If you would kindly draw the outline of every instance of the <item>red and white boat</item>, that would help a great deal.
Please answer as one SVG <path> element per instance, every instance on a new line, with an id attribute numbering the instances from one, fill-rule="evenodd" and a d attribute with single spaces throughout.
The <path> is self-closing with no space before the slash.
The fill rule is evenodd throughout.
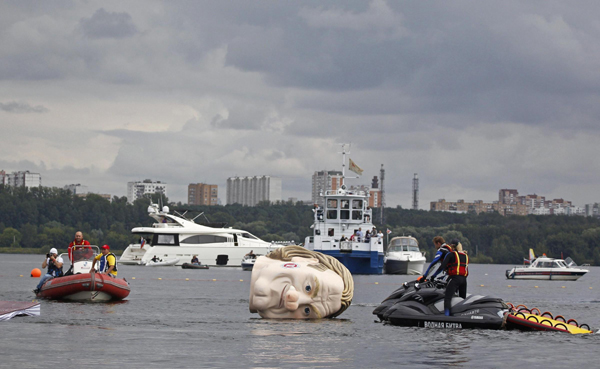
<path id="1" fill-rule="evenodd" d="M 44 283 L 36 297 L 60 300 L 102 302 L 114 300 L 121 300 L 127 297 L 130 292 L 130 287 L 128 282 L 123 278 L 114 278 L 107 275 L 98 273 L 90 270 L 94 254 L 89 252 L 82 255 L 73 254 L 74 260 L 72 267 L 72 274 L 61 277 L 51 279 Z M 68 260 L 68 256 L 62 253 L 63 260 Z M 97 246 L 91 246 L 92 249 L 98 249 Z"/>

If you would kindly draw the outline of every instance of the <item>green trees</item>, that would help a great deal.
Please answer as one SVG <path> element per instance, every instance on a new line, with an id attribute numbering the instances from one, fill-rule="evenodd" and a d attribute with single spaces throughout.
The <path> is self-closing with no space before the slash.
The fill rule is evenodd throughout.
<path id="1" fill-rule="evenodd" d="M 571 257 L 578 263 L 600 264 L 600 219 L 575 216 L 501 216 L 497 213 L 467 214 L 407 210 L 397 207 L 385 209 L 385 224 L 375 224 L 385 234 L 387 229 L 393 230 L 390 237 L 405 235 L 415 236 L 429 260 L 435 252 L 432 242 L 433 237 L 440 235 L 448 241 L 458 238 L 474 261 L 494 263 L 521 264 L 531 247 L 538 256 L 544 253 L 551 257 Z M 41 187 L 29 189 L 0 186 L 0 248 L 47 251 L 52 246 L 64 251 L 73 238 L 75 231 L 83 231 L 85 239 L 96 245 L 109 244 L 113 250 L 122 250 L 139 239 L 129 233 L 133 227 L 150 226 L 154 221 L 147 215 L 148 199 L 140 199 L 129 205 L 125 197 L 114 197 L 111 202 L 93 193 L 82 198 L 62 189 Z M 195 221 L 199 223 L 226 223 L 227 227 L 243 229 L 267 241 L 293 240 L 297 243 L 302 243 L 306 237 L 312 235 L 311 227 L 314 217 L 312 206 L 282 202 L 275 204 L 264 202 L 252 208 L 236 204 L 223 206 L 193 206 L 170 204 L 170 209 L 184 215 L 190 219 L 203 212 Z M 374 214 L 379 214 L 378 209 L 374 209 Z"/>

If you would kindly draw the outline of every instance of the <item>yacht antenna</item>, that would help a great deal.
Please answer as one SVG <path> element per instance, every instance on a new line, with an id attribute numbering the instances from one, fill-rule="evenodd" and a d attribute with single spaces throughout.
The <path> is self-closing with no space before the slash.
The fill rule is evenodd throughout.
<path id="1" fill-rule="evenodd" d="M 342 162 L 342 183 L 346 184 L 345 183 L 344 179 L 347 178 L 361 178 L 357 176 L 355 177 L 346 177 L 345 174 L 345 170 L 346 164 L 345 166 L 346 160 L 346 154 L 350 154 L 350 150 L 351 144 L 347 144 L 349 149 L 348 149 L 347 153 L 345 149 L 346 144 L 344 143 L 341 144 L 342 148 L 342 152 L 341 153 L 343 157 Z"/>

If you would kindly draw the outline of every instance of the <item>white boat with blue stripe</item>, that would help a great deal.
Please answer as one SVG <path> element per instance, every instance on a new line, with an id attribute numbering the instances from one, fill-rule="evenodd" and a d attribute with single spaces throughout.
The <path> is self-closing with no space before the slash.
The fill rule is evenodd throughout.
<path id="1" fill-rule="evenodd" d="M 344 183 L 339 189 L 325 191 L 322 195 L 324 199 L 324 208 L 317 206 L 313 209 L 314 214 L 313 235 L 306 238 L 305 245 L 307 249 L 317 251 L 334 257 L 346 266 L 352 274 L 382 274 L 384 254 L 383 247 L 383 237 L 379 237 L 375 234 L 366 238 L 366 232 L 374 229 L 372 222 L 372 211 L 368 205 L 369 196 L 368 192 L 357 190 L 349 190 Z M 346 151 L 343 154 L 342 179 L 346 178 L 344 172 Z M 357 231 L 362 232 L 362 236 L 356 236 Z"/>

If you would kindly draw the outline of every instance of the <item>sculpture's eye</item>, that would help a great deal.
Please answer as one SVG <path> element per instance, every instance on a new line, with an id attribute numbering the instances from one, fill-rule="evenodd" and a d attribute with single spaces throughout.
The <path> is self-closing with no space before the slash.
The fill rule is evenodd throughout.
<path id="1" fill-rule="evenodd" d="M 311 310 L 310 309 L 309 307 L 305 307 L 304 309 L 304 313 L 306 316 L 310 315 Z"/>
<path id="2" fill-rule="evenodd" d="M 307 293 L 311 292 L 312 288 L 310 285 L 306 285 L 305 288 L 305 292 L 307 292 Z"/>

